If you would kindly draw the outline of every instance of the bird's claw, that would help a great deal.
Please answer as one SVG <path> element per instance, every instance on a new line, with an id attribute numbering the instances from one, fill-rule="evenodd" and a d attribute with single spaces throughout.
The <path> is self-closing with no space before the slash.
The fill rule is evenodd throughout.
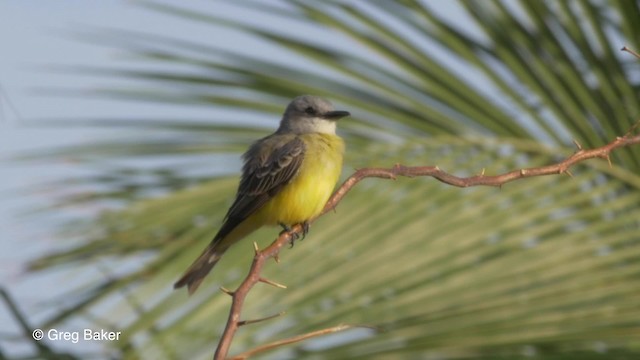
<path id="1" fill-rule="evenodd" d="M 283 229 L 283 231 L 279 234 L 289 233 L 291 238 L 290 241 L 290 247 L 291 249 L 294 245 L 295 241 L 300 240 L 304 240 L 309 231 L 310 225 L 306 220 L 305 222 L 301 223 L 302 229 L 302 238 L 300 239 L 300 234 L 296 232 L 292 232 L 292 231 L 291 227 L 285 224 L 281 223 L 279 224 Z"/>
<path id="2" fill-rule="evenodd" d="M 310 226 L 309 222 L 306 221 L 301 224 L 302 226 L 303 231 L 302 233 L 302 237 L 301 241 L 304 240 L 309 231 L 310 227 Z"/>

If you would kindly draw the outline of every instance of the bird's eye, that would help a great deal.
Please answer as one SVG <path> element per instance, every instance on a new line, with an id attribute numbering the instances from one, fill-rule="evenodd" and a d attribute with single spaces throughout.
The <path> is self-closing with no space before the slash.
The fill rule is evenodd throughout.
<path id="1" fill-rule="evenodd" d="M 313 115 L 316 113 L 315 109 L 312 107 L 310 106 L 306 108 L 305 111 L 306 114 Z"/>

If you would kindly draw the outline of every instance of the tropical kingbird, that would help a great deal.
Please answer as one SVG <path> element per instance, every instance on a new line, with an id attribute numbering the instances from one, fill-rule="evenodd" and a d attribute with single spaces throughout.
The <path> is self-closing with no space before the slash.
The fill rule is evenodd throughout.
<path id="1" fill-rule="evenodd" d="M 344 148 L 343 140 L 335 134 L 336 121 L 351 114 L 346 111 L 337 111 L 328 100 L 319 97 L 304 95 L 296 98 L 287 106 L 276 132 L 255 142 L 243 156 L 244 164 L 240 181 L 235 200 L 226 214 L 222 227 L 202 253 L 186 271 L 184 275 L 174 284 L 174 288 L 180 288 L 187 284 L 190 295 L 194 292 L 224 253 L 230 246 L 264 225 L 279 225 L 286 229 L 296 224 L 302 224 L 305 232 L 308 230 L 308 221 L 321 213 L 337 182 L 341 172 Z"/>

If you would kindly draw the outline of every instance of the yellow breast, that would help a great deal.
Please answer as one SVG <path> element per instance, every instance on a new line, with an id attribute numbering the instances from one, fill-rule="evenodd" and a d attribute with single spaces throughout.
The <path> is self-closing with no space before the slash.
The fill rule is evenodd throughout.
<path id="1" fill-rule="evenodd" d="M 299 135 L 305 144 L 304 158 L 298 173 L 285 188 L 259 210 L 259 217 L 262 218 L 264 224 L 279 224 L 292 225 L 306 221 L 314 217 L 320 213 L 333 191 L 341 173 L 344 149 L 344 144 L 341 138 L 335 135 L 314 133 Z"/>

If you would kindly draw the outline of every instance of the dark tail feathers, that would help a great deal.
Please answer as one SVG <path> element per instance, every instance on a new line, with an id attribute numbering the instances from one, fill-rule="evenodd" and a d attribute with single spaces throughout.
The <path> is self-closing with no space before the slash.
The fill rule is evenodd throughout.
<path id="1" fill-rule="evenodd" d="M 182 277 L 174 284 L 174 289 L 181 288 L 187 284 L 189 295 L 193 294 L 206 276 L 220 259 L 226 249 L 221 250 L 217 249 L 210 245 L 204 251 L 193 263 L 186 271 Z"/>

